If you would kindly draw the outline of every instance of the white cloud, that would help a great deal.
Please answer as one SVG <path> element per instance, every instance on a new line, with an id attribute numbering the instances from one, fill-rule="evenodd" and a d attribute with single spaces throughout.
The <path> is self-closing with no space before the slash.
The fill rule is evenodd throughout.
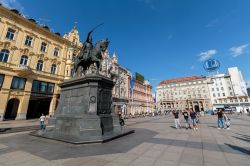
<path id="1" fill-rule="evenodd" d="M 18 10 L 23 11 L 24 9 L 24 8 L 18 0 L 0 0 L 0 3 L 4 6 L 11 9 L 13 8 Z"/>
<path id="2" fill-rule="evenodd" d="M 193 65 L 189 68 L 192 70 L 194 70 L 195 69 L 195 65 Z"/>
<path id="3" fill-rule="evenodd" d="M 237 47 L 233 47 L 228 50 L 230 51 L 232 56 L 234 57 L 238 57 L 239 55 L 244 54 L 248 46 L 250 46 L 250 44 L 245 44 Z"/>
<path id="4" fill-rule="evenodd" d="M 216 54 L 217 52 L 217 50 L 213 49 L 203 52 L 202 51 L 199 55 L 200 58 L 199 59 L 200 61 L 204 61 L 210 58 Z"/>
<path id="5" fill-rule="evenodd" d="M 219 19 L 217 18 L 212 20 L 205 26 L 205 27 L 209 28 L 214 27 L 219 23 Z"/>
<path id="6" fill-rule="evenodd" d="M 155 10 L 157 9 L 154 1 L 156 0 L 136 0 L 143 3 L 149 7 L 150 9 Z"/>

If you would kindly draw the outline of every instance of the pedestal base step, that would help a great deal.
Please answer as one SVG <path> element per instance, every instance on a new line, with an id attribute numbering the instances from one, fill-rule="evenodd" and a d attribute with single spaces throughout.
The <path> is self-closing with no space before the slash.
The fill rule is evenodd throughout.
<path id="1" fill-rule="evenodd" d="M 66 142 L 64 143 L 79 144 L 86 144 L 99 143 L 103 143 L 114 140 L 115 139 L 131 134 L 135 132 L 135 130 L 129 129 L 122 129 L 122 131 L 118 133 L 111 132 L 104 135 L 100 138 L 90 139 L 92 138 L 76 138 L 69 135 L 70 136 L 53 136 L 46 134 L 46 131 L 39 130 L 37 131 L 31 132 L 30 135 L 43 138 L 59 141 Z"/>

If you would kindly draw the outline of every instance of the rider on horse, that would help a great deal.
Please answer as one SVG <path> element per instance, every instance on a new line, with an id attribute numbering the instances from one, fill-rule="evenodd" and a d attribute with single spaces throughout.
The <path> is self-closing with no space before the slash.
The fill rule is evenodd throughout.
<path id="1" fill-rule="evenodd" d="M 90 56 L 91 51 L 93 48 L 91 33 L 93 32 L 93 30 L 89 32 L 88 33 L 87 37 L 85 41 L 86 42 L 84 42 L 80 52 L 80 56 L 79 59 L 88 59 Z"/>

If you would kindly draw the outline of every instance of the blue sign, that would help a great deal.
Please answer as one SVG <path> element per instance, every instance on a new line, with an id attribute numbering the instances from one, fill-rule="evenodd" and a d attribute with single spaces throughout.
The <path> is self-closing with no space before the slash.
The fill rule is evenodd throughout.
<path id="1" fill-rule="evenodd" d="M 206 61 L 205 62 L 203 66 L 206 71 L 211 72 L 218 70 L 220 66 L 220 62 L 218 60 L 214 59 L 210 59 Z"/>

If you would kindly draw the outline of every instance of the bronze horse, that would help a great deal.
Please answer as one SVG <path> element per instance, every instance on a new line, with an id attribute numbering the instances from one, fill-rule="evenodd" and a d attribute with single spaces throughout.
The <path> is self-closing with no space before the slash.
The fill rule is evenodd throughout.
<path id="1" fill-rule="evenodd" d="M 90 50 L 90 54 L 84 54 L 84 51 L 81 51 L 79 55 L 77 55 L 74 61 L 74 74 L 75 76 L 79 76 L 78 68 L 81 66 L 83 70 L 84 75 L 88 69 L 89 68 L 91 64 L 95 64 L 97 68 L 97 72 L 99 72 L 100 64 L 100 63 L 102 59 L 102 53 L 104 53 L 108 47 L 109 43 L 108 39 L 103 39 L 96 43 L 92 50 Z"/>

